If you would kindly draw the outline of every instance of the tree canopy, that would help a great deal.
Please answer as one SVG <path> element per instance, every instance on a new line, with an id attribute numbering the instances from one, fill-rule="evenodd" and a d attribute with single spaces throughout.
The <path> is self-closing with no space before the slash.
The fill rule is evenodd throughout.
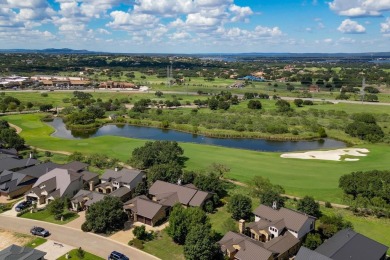
<path id="1" fill-rule="evenodd" d="M 182 156 L 184 152 L 177 142 L 173 141 L 155 141 L 153 142 L 146 142 L 144 146 L 134 149 L 130 160 L 130 164 L 135 167 L 142 169 L 146 169 L 158 164 L 176 163 L 180 165 L 182 164 Z"/>
<path id="2" fill-rule="evenodd" d="M 298 210 L 307 214 L 318 218 L 321 215 L 319 203 L 314 200 L 314 198 L 307 196 L 306 196 L 302 199 L 298 200 L 297 207 Z"/>
<path id="3" fill-rule="evenodd" d="M 244 195 L 240 194 L 234 194 L 230 199 L 228 203 L 228 212 L 232 213 L 232 218 L 236 220 L 243 219 L 247 220 L 251 217 L 252 213 L 252 202 L 250 198 Z"/>
<path id="4" fill-rule="evenodd" d="M 126 220 L 126 214 L 123 210 L 123 204 L 119 198 L 111 196 L 105 196 L 104 199 L 93 204 L 89 207 L 86 213 L 86 221 L 88 225 L 94 232 L 99 233 L 109 233 L 123 228 L 123 226 Z"/>

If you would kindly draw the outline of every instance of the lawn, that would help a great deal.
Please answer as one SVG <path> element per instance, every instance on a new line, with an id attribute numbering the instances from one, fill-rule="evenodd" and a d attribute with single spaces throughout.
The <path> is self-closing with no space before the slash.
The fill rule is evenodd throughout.
<path id="1" fill-rule="evenodd" d="M 69 253 L 70 258 L 67 259 L 80 260 L 104 260 L 104 258 L 102 258 L 88 252 L 85 252 L 85 254 L 83 258 L 78 257 L 77 253 L 77 249 L 74 249 L 69 252 Z M 58 260 L 66 260 L 66 254 L 57 259 Z"/>
<path id="2" fill-rule="evenodd" d="M 144 251 L 162 259 L 163 260 L 169 260 L 173 259 L 177 260 L 184 259 L 183 251 L 183 247 L 174 243 L 171 237 L 170 238 L 164 229 L 163 231 L 161 231 L 158 237 L 151 241 L 145 243 L 143 251 Z"/>
<path id="3" fill-rule="evenodd" d="M 340 214 L 347 220 L 352 222 L 355 231 L 360 233 L 372 239 L 390 247 L 390 219 L 380 219 L 373 217 L 360 217 L 356 216 L 350 211 L 342 209 L 332 209 L 321 207 L 321 211 L 325 214 Z M 390 248 L 387 253 L 390 254 Z"/>
<path id="4" fill-rule="evenodd" d="M 40 237 L 35 237 L 33 240 L 23 246 L 33 248 L 35 248 L 43 244 L 48 240 Z"/>
<path id="5" fill-rule="evenodd" d="M 360 147 L 369 149 L 370 153 L 356 162 L 343 162 L 312 160 L 288 159 L 280 158 L 280 153 L 260 152 L 188 143 L 180 143 L 188 159 L 185 165 L 187 169 L 195 170 L 205 168 L 214 163 L 220 163 L 226 165 L 232 170 L 225 176 L 248 184 L 255 175 L 261 175 L 269 178 L 272 182 L 283 186 L 288 194 L 299 196 L 309 195 L 319 200 L 341 203 L 342 191 L 337 187 L 340 176 L 355 171 L 376 169 L 381 170 L 388 169 L 388 163 L 390 159 L 390 149 L 388 145 L 382 144 L 366 144 Z M 22 128 L 21 136 L 26 139 L 27 144 L 37 147 L 54 151 L 63 151 L 72 152 L 77 151 L 88 154 L 100 152 L 119 159 L 124 162 L 128 160 L 133 149 L 144 144 L 145 140 L 111 136 L 103 136 L 95 138 L 75 140 L 62 139 L 48 136 L 53 132 L 52 128 L 40 121 L 38 114 L 31 114 L 3 117 L 8 121 Z"/>
<path id="6" fill-rule="evenodd" d="M 46 210 L 42 210 L 34 213 L 29 213 L 31 212 L 26 213 L 19 217 L 31 219 L 48 222 L 61 225 L 66 224 L 75 219 L 79 217 L 79 215 L 73 212 L 67 211 L 65 212 L 64 217 L 64 221 L 59 220 L 55 220 L 53 215 L 51 214 Z"/>

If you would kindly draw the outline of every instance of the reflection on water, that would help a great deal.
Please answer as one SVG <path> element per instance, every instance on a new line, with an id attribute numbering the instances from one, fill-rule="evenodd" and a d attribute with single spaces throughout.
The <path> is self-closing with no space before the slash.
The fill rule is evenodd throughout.
<path id="1" fill-rule="evenodd" d="M 180 132 L 178 131 L 155 128 L 126 125 L 106 125 L 98 129 L 83 131 L 71 131 L 67 129 L 61 118 L 55 118 L 53 122 L 47 123 L 56 129 L 56 132 L 52 134 L 52 136 L 70 139 L 83 139 L 107 135 L 133 138 L 157 140 L 163 140 L 183 142 L 190 142 L 195 143 L 222 146 L 232 148 L 238 148 L 259 151 L 269 151 L 273 152 L 277 151 L 284 152 L 308 150 L 326 149 L 341 148 L 346 147 L 346 143 L 336 140 L 327 138 L 314 141 L 276 141 L 260 139 L 226 139 L 206 137 L 201 135 Z"/>

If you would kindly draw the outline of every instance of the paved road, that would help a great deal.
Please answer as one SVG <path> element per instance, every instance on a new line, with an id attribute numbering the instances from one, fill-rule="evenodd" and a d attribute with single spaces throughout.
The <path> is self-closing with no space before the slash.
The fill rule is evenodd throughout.
<path id="1" fill-rule="evenodd" d="M 115 250 L 123 253 L 128 256 L 132 260 L 156 260 L 157 258 L 144 252 L 101 236 L 90 233 L 85 233 L 79 230 L 59 225 L 33 220 L 0 215 L 0 228 L 6 230 L 22 233 L 29 234 L 29 231 L 32 226 L 41 226 L 49 230 L 53 234 L 48 238 L 77 248 L 81 247 L 85 250 L 106 259 L 111 252 Z"/>

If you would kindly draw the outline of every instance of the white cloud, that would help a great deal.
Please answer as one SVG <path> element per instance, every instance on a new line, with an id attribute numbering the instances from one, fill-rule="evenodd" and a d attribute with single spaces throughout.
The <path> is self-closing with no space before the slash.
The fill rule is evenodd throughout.
<path id="1" fill-rule="evenodd" d="M 334 0 L 328 3 L 331 10 L 342 16 L 356 17 L 369 16 L 380 16 L 384 12 L 390 10 L 390 0 Z"/>
<path id="2" fill-rule="evenodd" d="M 175 40 L 183 40 L 191 38 L 191 35 L 189 33 L 185 32 L 176 32 L 172 34 L 170 38 L 170 39 Z"/>
<path id="3" fill-rule="evenodd" d="M 359 24 L 355 21 L 349 20 L 351 19 L 345 19 L 338 28 L 339 31 L 343 33 L 350 34 L 356 34 L 365 33 L 366 31 L 365 27 Z"/>
<path id="4" fill-rule="evenodd" d="M 351 38 L 346 37 L 342 37 L 336 42 L 344 44 L 355 44 L 356 42 L 356 40 Z"/>
<path id="5" fill-rule="evenodd" d="M 159 20 L 159 19 L 152 15 L 148 14 L 131 13 L 127 13 L 122 11 L 114 11 L 110 13 L 110 15 L 113 19 L 113 21 L 107 24 L 111 28 L 124 30 L 131 31 L 136 31 L 141 30 L 147 28 L 151 28 L 155 27 Z"/>
<path id="6" fill-rule="evenodd" d="M 241 21 L 245 21 L 248 22 L 248 20 L 247 18 L 252 15 L 253 15 L 253 12 L 250 7 L 241 7 L 234 4 L 229 7 L 229 11 L 231 11 L 234 15 L 234 17 L 230 20 L 233 22 Z"/>
<path id="7" fill-rule="evenodd" d="M 381 30 L 379 30 L 383 33 L 390 33 L 390 18 L 387 18 L 385 22 L 380 24 L 381 28 Z"/>

